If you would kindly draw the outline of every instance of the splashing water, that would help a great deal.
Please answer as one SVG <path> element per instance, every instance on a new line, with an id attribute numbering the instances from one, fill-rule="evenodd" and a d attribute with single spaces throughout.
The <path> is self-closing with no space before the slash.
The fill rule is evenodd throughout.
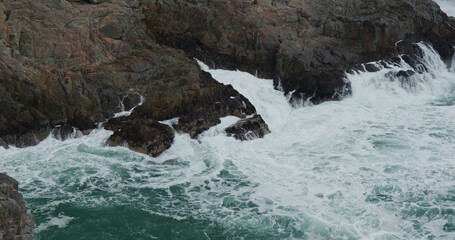
<path id="1" fill-rule="evenodd" d="M 315 106 L 296 109 L 290 106 L 282 93 L 273 89 L 271 80 L 258 79 L 252 75 L 238 71 L 211 70 L 201 63 L 202 69 L 211 73 L 214 78 L 223 83 L 230 84 L 250 100 L 269 125 L 272 132 L 263 139 L 243 142 L 225 136 L 219 126 L 212 129 L 197 140 L 190 139 L 188 135 L 177 135 L 173 146 L 158 158 L 151 158 L 120 147 L 111 148 L 103 145 L 112 132 L 100 129 L 94 130 L 90 135 L 64 141 L 48 138 L 37 146 L 23 149 L 0 149 L 0 169 L 18 179 L 28 205 L 38 220 L 34 235 L 40 239 L 384 239 L 455 239 L 455 116 L 455 73 L 448 71 L 436 53 L 427 45 L 419 44 L 424 53 L 421 60 L 427 72 L 399 75 L 400 71 L 415 71 L 403 61 L 398 64 L 382 64 L 379 71 L 348 74 L 346 79 L 351 82 L 353 95 L 339 102 L 328 102 Z M 228 116 L 222 124 L 234 121 Z"/>
<path id="2" fill-rule="evenodd" d="M 443 11 L 449 16 L 455 17 L 455 2 L 452 0 L 434 0 L 434 2 L 438 3 L 438 4 L 441 8 L 442 12 Z"/>

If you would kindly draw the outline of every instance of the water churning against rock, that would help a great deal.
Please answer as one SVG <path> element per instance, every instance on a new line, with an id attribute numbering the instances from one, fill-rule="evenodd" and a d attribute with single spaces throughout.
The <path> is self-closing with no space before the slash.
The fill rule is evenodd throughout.
<path id="1" fill-rule="evenodd" d="M 455 6 L 453 1 L 451 0 L 434 0 L 435 2 L 439 4 L 442 10 L 449 16 L 455 17 Z"/>
<path id="2" fill-rule="evenodd" d="M 381 62 L 371 64 L 376 65 L 377 72 L 358 71 L 347 75 L 346 80 L 352 83 L 352 95 L 339 102 L 327 102 L 312 107 L 292 108 L 283 93 L 273 89 L 272 80 L 258 79 L 252 75 L 238 71 L 212 70 L 202 64 L 202 69 L 211 73 L 214 78 L 223 83 L 230 84 L 252 102 L 268 124 L 272 133 L 261 139 L 243 142 L 225 136 L 220 126 L 213 128 L 194 140 L 186 135 L 177 135 L 174 145 L 158 158 L 151 158 L 120 147 L 105 147 L 105 141 L 112 132 L 99 129 L 87 136 L 61 141 L 50 137 L 37 146 L 23 149 L 0 149 L 0 169 L 18 180 L 30 209 L 38 220 L 34 235 L 40 239 L 324 239 L 455 239 L 455 233 L 455 91 L 455 73 L 449 70 L 429 45 L 419 43 L 422 53 L 419 68 L 413 68 L 404 61 L 391 63 Z M 226 126 L 235 121 L 234 117 L 227 117 L 220 123 Z"/>

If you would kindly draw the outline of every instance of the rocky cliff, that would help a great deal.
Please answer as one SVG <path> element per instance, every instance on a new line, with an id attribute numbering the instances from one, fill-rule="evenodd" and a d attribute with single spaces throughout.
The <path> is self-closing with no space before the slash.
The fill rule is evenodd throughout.
<path id="1" fill-rule="evenodd" d="M 26 146 L 35 144 L 48 136 L 52 128 L 69 129 L 75 127 L 85 134 L 95 127 L 95 123 L 108 120 L 118 111 L 131 109 L 139 103 L 139 95 L 144 96 L 144 103 L 135 109 L 129 117 L 111 120 L 103 126 L 115 132 L 107 142 L 113 146 L 126 144 L 134 150 L 155 156 L 171 146 L 175 131 L 187 133 L 193 137 L 220 122 L 221 117 L 232 115 L 242 118 L 253 117 L 243 120 L 230 130 L 243 126 L 258 128 L 249 130 L 262 137 L 268 130 L 249 101 L 230 86 L 218 83 L 209 74 L 201 71 L 193 56 L 220 67 L 245 70 L 275 80 L 275 84 L 283 89 L 285 93 L 293 92 L 293 98 L 311 98 L 315 102 L 336 99 L 350 88 L 343 80 L 344 71 L 360 63 L 413 53 L 412 43 L 423 40 L 431 42 L 447 62 L 451 60 L 455 38 L 454 21 L 450 19 L 431 0 L 176 0 L 1 0 L 0 6 L 0 145 Z M 171 128 L 158 121 L 179 117 L 178 123 Z"/>
<path id="2" fill-rule="evenodd" d="M 26 146 L 35 144 L 45 138 L 55 126 L 61 126 L 65 129 L 75 127 L 84 132 L 88 132 L 95 127 L 95 123 L 105 121 L 124 108 L 130 109 L 139 103 L 138 95 L 144 96 L 145 100 L 121 126 L 130 129 L 135 124 L 149 122 L 146 133 L 139 131 L 128 135 L 115 133 L 115 137 L 108 142 L 114 145 L 137 142 L 132 148 L 155 156 L 169 147 L 173 139 L 173 132 L 163 131 L 167 127 L 155 121 L 176 118 L 181 119 L 174 128 L 181 132 L 189 133 L 193 137 L 220 122 L 219 118 L 229 115 L 233 115 L 244 118 L 255 113 L 255 109 L 246 99 L 230 86 L 226 86 L 217 82 L 207 73 L 201 71 L 196 61 L 190 58 L 182 51 L 158 44 L 149 34 L 144 13 L 151 11 L 140 1 L 91 1 L 39 0 L 35 1 L 21 0 L 16 1 L 6 0 L 0 2 L 0 145 Z M 164 144 L 145 144 L 141 141 L 149 142 L 150 137 L 159 141 L 166 139 Z M 121 127 L 114 127 L 112 122 L 109 129 L 121 131 Z M 144 145 L 139 150 L 138 145 Z"/>
<path id="3" fill-rule="evenodd" d="M 27 213 L 27 209 L 23 197 L 18 191 L 18 182 L 12 178 L 0 172 L 0 240 L 27 240 L 31 239 L 31 233 L 34 227 L 35 220 L 33 216 Z"/>
<path id="4" fill-rule="evenodd" d="M 357 64 L 395 57 L 399 54 L 413 54 L 412 43 L 423 41 L 430 42 L 446 60 L 450 60 L 455 42 L 455 21 L 451 20 L 442 12 L 437 4 L 430 0 L 249 0 L 220 0 L 216 1 L 204 0 L 157 0 L 147 2 L 151 10 L 145 13 L 145 21 L 152 35 L 158 42 L 184 50 L 191 55 L 224 68 L 239 69 L 258 74 L 263 77 L 274 78 L 276 86 L 280 85 L 285 93 L 294 92 L 293 97 L 311 98 L 316 103 L 324 100 L 337 99 L 343 90 L 347 91 L 343 77 L 344 71 Z"/>

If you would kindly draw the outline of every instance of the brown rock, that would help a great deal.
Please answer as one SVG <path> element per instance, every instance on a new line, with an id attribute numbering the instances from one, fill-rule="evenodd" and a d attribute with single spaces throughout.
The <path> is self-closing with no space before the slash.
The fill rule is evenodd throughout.
<path id="1" fill-rule="evenodd" d="M 27 211 L 23 197 L 18 191 L 18 184 L 16 180 L 0 172 L 0 239 L 31 239 L 31 233 L 34 227 L 35 221 L 34 216 L 26 213 Z"/>
<path id="2" fill-rule="evenodd" d="M 335 99 L 349 90 L 342 79 L 344 71 L 361 63 L 382 59 L 391 59 L 399 53 L 413 53 L 412 43 L 423 40 L 430 42 L 446 61 L 451 61 L 455 39 L 455 21 L 450 19 L 431 0 L 383 0 L 379 1 L 361 0 L 259 0 L 255 1 L 233 0 L 182 0 L 176 1 L 152 0 L 73 0 L 69 1 L 18 0 L 0 2 L 0 131 L 1 145 L 26 146 L 36 144 L 49 135 L 51 129 L 58 125 L 75 127 L 84 132 L 96 127 L 95 123 L 104 121 L 123 109 L 130 109 L 138 104 L 137 98 L 124 98 L 135 92 L 145 97 L 144 104 L 134 109 L 130 121 L 144 121 L 148 127 L 149 136 L 168 136 L 153 122 L 178 117 L 180 121 L 174 127 L 177 131 L 187 133 L 194 137 L 220 122 L 219 118 L 230 115 L 241 117 L 257 113 L 249 101 L 231 87 L 218 83 L 208 74 L 202 72 L 196 62 L 187 56 L 196 57 L 220 67 L 245 70 L 263 77 L 274 78 L 276 86 L 280 80 L 285 94 L 295 90 L 293 98 L 310 97 L 316 102 Z M 162 147 L 152 147 L 152 149 L 167 148 L 168 138 L 156 138 L 164 141 Z M 143 142 L 147 146 L 156 146 L 150 142 Z"/>
<path id="3" fill-rule="evenodd" d="M 199 74 L 195 76 L 190 75 L 178 81 L 174 81 L 170 82 L 166 80 L 162 82 L 158 82 L 149 89 L 148 96 L 145 100 L 144 104 L 138 107 L 134 110 L 132 115 L 144 118 L 152 118 L 158 120 L 164 120 L 178 117 L 179 121 L 177 125 L 173 126 L 177 131 L 187 133 L 192 137 L 196 137 L 199 134 L 220 122 L 220 118 L 230 115 L 234 115 L 240 117 L 244 117 L 252 114 L 256 112 L 255 108 L 249 101 L 230 86 L 226 86 L 215 81 L 209 73 L 201 72 L 195 72 Z"/>
<path id="4" fill-rule="evenodd" d="M 182 49 L 191 55 L 213 65 L 223 68 L 244 70 L 262 77 L 274 78 L 276 86 L 280 79 L 284 92 L 288 93 L 295 90 L 294 96 L 312 97 L 312 101 L 319 102 L 325 100 L 337 99 L 345 86 L 343 79 L 344 71 L 357 64 L 383 59 L 389 59 L 400 54 L 412 54 L 409 48 L 396 47 L 395 43 L 400 40 L 412 43 L 423 41 L 429 41 L 445 60 L 449 61 L 454 52 L 455 36 L 454 23 L 439 8 L 432 0 L 383 0 L 379 1 L 363 0 L 272 0 L 251 1 L 250 5 L 241 0 L 221 1 L 198 0 L 200 1 L 185 0 L 172 2 L 160 0 L 161 1 L 148 1 L 151 10 L 145 11 L 147 24 L 150 32 L 161 43 Z"/>
<path id="5" fill-rule="evenodd" d="M 126 1 L 50 1 L 40 0 L 35 1 L 19 0 L 0 2 L 0 103 L 0 138 L 3 139 L 2 145 L 15 145 L 19 147 L 37 144 L 47 136 L 56 125 L 66 126 L 53 131 L 59 137 L 65 140 L 73 126 L 85 133 L 96 127 L 95 123 L 104 121 L 110 118 L 117 112 L 131 109 L 139 103 L 141 95 L 147 98 L 142 109 L 137 110 L 136 116 L 158 120 L 178 117 L 183 120 L 178 129 L 194 136 L 218 122 L 220 117 L 232 114 L 251 114 L 254 110 L 250 103 L 243 107 L 236 106 L 242 101 L 230 101 L 229 96 L 240 96 L 232 87 L 224 86 L 202 72 L 196 62 L 188 57 L 184 52 L 157 44 L 142 21 L 148 5 L 143 1 L 130 0 Z M 203 113 L 213 110 L 213 115 Z M 204 122 L 203 126 L 199 126 L 197 122 Z"/>
<path id="6" fill-rule="evenodd" d="M 126 146 L 134 151 L 146 154 L 155 157 L 157 156 L 169 148 L 173 142 L 174 136 L 174 130 L 168 126 L 151 119 L 136 119 L 129 117 L 112 118 L 103 125 L 106 129 L 114 131 L 113 135 L 107 140 L 108 145 L 113 146 Z"/>
<path id="7" fill-rule="evenodd" d="M 228 136 L 232 136 L 237 139 L 244 141 L 245 140 L 250 140 L 258 138 L 263 138 L 266 134 L 270 133 L 268 126 L 262 118 L 261 115 L 255 115 L 255 116 L 248 118 L 240 120 L 236 123 L 225 130 Z"/>

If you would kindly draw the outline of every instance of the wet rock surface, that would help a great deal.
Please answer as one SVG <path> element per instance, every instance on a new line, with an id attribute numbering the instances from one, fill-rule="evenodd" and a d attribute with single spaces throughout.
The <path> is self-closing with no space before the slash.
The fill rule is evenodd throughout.
<path id="1" fill-rule="evenodd" d="M 174 131 L 170 126 L 163 124 L 151 119 L 146 119 L 125 117 L 111 119 L 103 125 L 105 128 L 114 132 L 107 141 L 110 146 L 126 146 L 132 150 L 155 157 L 157 156 L 169 148 L 173 142 L 174 136 Z"/>
<path id="2" fill-rule="evenodd" d="M 249 118 L 243 119 L 239 121 L 225 130 L 228 136 L 232 136 L 237 139 L 244 141 L 245 140 L 250 140 L 258 138 L 263 138 L 266 134 L 270 133 L 268 126 L 262 118 L 261 115 L 256 115 Z"/>
<path id="3" fill-rule="evenodd" d="M 336 99 L 341 95 L 349 92 L 349 86 L 344 83 L 344 71 L 361 63 L 382 59 L 391 60 L 400 53 L 412 54 L 415 49 L 412 43 L 424 40 L 430 42 L 446 61 L 450 61 L 454 50 L 452 46 L 455 42 L 454 20 L 449 18 L 431 0 L 384 0 L 380 1 L 362 0 L 216 0 L 89 0 L 51 1 L 3 0 L 0 5 L 0 146 L 15 145 L 21 147 L 37 144 L 52 133 L 55 126 L 65 126 L 57 135 L 63 139 L 71 135 L 69 127 L 74 127 L 85 133 L 96 127 L 96 123 L 112 118 L 115 113 L 134 108 L 144 96 L 144 103 L 135 109 L 125 124 L 143 123 L 152 126 L 157 121 L 179 117 L 179 122 L 172 127 L 179 132 L 188 133 L 192 138 L 219 122 L 221 117 L 232 115 L 244 118 L 257 112 L 250 102 L 231 87 L 218 83 L 208 73 L 202 72 L 192 56 L 219 67 L 245 70 L 263 77 L 274 78 L 274 83 L 288 93 L 293 92 L 293 98 L 310 98 L 314 102 Z M 139 136 L 117 135 L 117 142 L 135 143 Z M 124 124 L 121 129 L 129 129 Z"/>
<path id="4" fill-rule="evenodd" d="M 145 20 L 151 33 L 159 42 L 185 50 L 189 54 L 206 62 L 220 67 L 245 70 L 253 74 L 258 72 L 259 76 L 271 78 L 287 93 L 294 91 L 293 97 L 311 98 L 315 102 L 336 99 L 344 92 L 349 92 L 349 86 L 345 85 L 343 72 L 357 64 L 391 58 L 400 54 L 412 54 L 412 44 L 421 41 L 429 41 L 445 60 L 449 60 L 454 51 L 452 46 L 455 42 L 455 21 L 448 18 L 432 0 L 383 0 L 379 1 L 365 0 L 256 0 L 249 1 L 239 0 L 193 0 L 171 1 L 159 0 L 147 1 L 152 11 L 145 12 Z"/>
<path id="5" fill-rule="evenodd" d="M 14 145 L 19 147 L 35 145 L 51 134 L 63 140 L 72 134 L 73 127 L 85 133 L 96 127 L 95 123 L 105 121 L 118 112 L 131 109 L 139 103 L 139 96 L 145 96 L 145 102 L 133 112 L 135 120 L 127 123 L 136 124 L 139 118 L 146 122 L 180 117 L 181 121 L 175 128 L 180 132 L 188 133 L 193 137 L 219 122 L 219 118 L 229 115 L 244 116 L 255 113 L 254 107 L 233 88 L 216 82 L 209 74 L 202 72 L 196 62 L 182 51 L 158 44 L 150 35 L 144 20 L 144 13 L 152 10 L 142 1 L 131 0 L 87 1 L 28 1 L 24 0 L 12 1 L 7 0 L 0 2 L 0 146 Z"/>
<path id="6" fill-rule="evenodd" d="M 27 209 L 22 195 L 18 191 L 18 182 L 14 179 L 0 172 L 0 239 L 9 240 L 31 240 L 31 233 L 34 227 L 35 221 L 34 217 L 27 213 Z"/>

